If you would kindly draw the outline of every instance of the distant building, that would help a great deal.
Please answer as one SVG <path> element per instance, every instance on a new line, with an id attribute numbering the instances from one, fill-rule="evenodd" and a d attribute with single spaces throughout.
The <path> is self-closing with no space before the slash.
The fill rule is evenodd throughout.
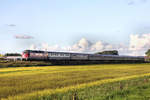
<path id="1" fill-rule="evenodd" d="M 22 56 L 8 56 L 4 58 L 7 60 L 11 60 L 15 61 L 20 60 L 22 61 Z"/>

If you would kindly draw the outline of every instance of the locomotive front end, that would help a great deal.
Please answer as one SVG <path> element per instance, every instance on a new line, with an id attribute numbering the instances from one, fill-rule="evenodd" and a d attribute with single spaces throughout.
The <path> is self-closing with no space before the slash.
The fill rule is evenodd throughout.
<path id="1" fill-rule="evenodd" d="M 24 60 L 28 60 L 29 56 L 29 52 L 25 50 L 24 52 L 23 50 L 22 57 Z"/>

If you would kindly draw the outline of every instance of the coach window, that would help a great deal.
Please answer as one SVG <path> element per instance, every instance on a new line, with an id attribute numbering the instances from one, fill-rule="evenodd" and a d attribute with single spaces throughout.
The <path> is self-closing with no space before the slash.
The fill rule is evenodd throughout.
<path id="1" fill-rule="evenodd" d="M 64 55 L 62 54 L 59 55 L 60 57 Z"/>
<path id="2" fill-rule="evenodd" d="M 55 53 L 52 53 L 52 57 L 54 54 Z"/>
<path id="3" fill-rule="evenodd" d="M 67 54 L 64 55 L 67 56 Z"/>
<path id="4" fill-rule="evenodd" d="M 64 55 L 60 53 L 59 55 L 60 57 Z"/>
<path id="5" fill-rule="evenodd" d="M 56 53 L 54 53 L 54 58 L 56 55 Z"/>
<path id="6" fill-rule="evenodd" d="M 61 55 L 59 52 L 58 56 L 60 57 Z"/>
<path id="7" fill-rule="evenodd" d="M 55 54 L 56 58 L 58 55 L 56 52 Z"/>
<path id="8" fill-rule="evenodd" d="M 51 53 L 51 56 L 53 56 L 53 53 Z"/>

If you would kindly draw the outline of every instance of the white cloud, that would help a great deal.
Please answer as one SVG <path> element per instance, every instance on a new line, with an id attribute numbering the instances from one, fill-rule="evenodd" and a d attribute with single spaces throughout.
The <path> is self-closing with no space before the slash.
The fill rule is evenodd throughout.
<path id="1" fill-rule="evenodd" d="M 15 27 L 17 25 L 13 24 L 6 24 L 10 27 Z"/>
<path id="2" fill-rule="evenodd" d="M 147 0 L 128 0 L 128 5 L 134 5 L 138 3 L 145 3 L 149 1 Z"/>
<path id="3" fill-rule="evenodd" d="M 27 35 L 23 34 L 25 35 L 15 35 L 14 37 L 17 39 L 33 39 L 33 37 L 28 35 Z"/>
<path id="4" fill-rule="evenodd" d="M 30 50 L 31 48 L 34 49 L 32 48 L 37 49 L 51 51 L 62 51 L 77 52 L 96 52 L 106 50 L 113 50 L 114 48 L 117 49 L 112 45 L 107 43 L 101 42 L 103 41 L 98 41 L 94 43 L 93 43 L 85 38 L 83 38 L 76 43 L 71 46 L 62 47 L 58 45 L 53 45 L 51 46 L 47 43 L 43 43 L 39 46 L 31 45 Z"/>
<path id="5" fill-rule="evenodd" d="M 94 43 L 90 41 L 85 38 L 83 38 L 74 44 L 70 46 L 64 46 L 64 47 L 57 45 L 50 45 L 46 43 L 43 43 L 40 45 L 39 46 L 31 45 L 31 48 L 30 49 L 40 50 L 55 51 L 59 51 L 76 52 L 87 52 L 91 53 L 107 50 L 118 50 L 120 55 L 128 55 L 139 56 L 143 56 L 145 54 L 146 50 L 150 48 L 150 34 L 143 34 L 141 35 L 137 34 L 133 34 L 131 35 L 130 36 L 129 43 L 128 45 L 122 44 L 118 43 L 120 44 L 114 44 L 106 43 L 102 41 L 98 41 Z"/>
<path id="6" fill-rule="evenodd" d="M 146 51 L 150 48 L 150 33 L 148 34 L 141 34 L 143 35 L 135 34 L 131 34 L 130 36 L 129 47 L 130 55 L 136 55 L 137 56 L 144 55 Z"/>
<path id="7" fill-rule="evenodd" d="M 136 3 L 134 1 L 130 1 L 129 0 L 128 5 L 134 5 Z"/>
<path id="8" fill-rule="evenodd" d="M 91 50 L 94 51 L 99 51 L 103 50 L 104 46 L 102 42 L 100 41 L 97 42 L 91 46 Z"/>
<path id="9" fill-rule="evenodd" d="M 36 50 L 37 49 L 36 45 L 32 44 L 29 48 L 31 50 Z"/>
<path id="10" fill-rule="evenodd" d="M 148 34 L 144 34 L 140 35 L 138 34 L 132 35 L 134 34 L 130 35 L 130 39 L 129 50 L 134 50 L 132 51 L 137 50 L 144 50 L 150 48 L 150 33 Z"/>
<path id="11" fill-rule="evenodd" d="M 60 51 L 61 50 L 59 46 L 57 45 L 55 45 L 51 46 L 46 43 L 42 43 L 41 46 L 41 50 L 52 51 Z"/>
<path id="12" fill-rule="evenodd" d="M 77 42 L 77 43 L 72 46 L 71 46 L 70 50 L 72 51 L 85 52 L 89 51 L 90 47 L 91 47 L 92 43 L 85 38 L 82 38 L 82 39 Z"/>

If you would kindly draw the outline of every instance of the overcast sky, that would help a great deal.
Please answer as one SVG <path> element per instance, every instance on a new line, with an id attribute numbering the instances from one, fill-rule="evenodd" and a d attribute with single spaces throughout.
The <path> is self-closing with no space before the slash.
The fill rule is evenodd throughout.
<path id="1" fill-rule="evenodd" d="M 0 43 L 1 47 L 0 49 L 0 53 L 11 52 L 21 52 L 26 49 L 40 49 L 54 51 L 63 51 L 86 52 L 94 52 L 106 50 L 110 50 L 117 49 L 121 54 L 134 55 L 144 55 L 144 53 L 150 46 L 150 13 L 150 1 L 146 0 L 0 0 Z"/>

